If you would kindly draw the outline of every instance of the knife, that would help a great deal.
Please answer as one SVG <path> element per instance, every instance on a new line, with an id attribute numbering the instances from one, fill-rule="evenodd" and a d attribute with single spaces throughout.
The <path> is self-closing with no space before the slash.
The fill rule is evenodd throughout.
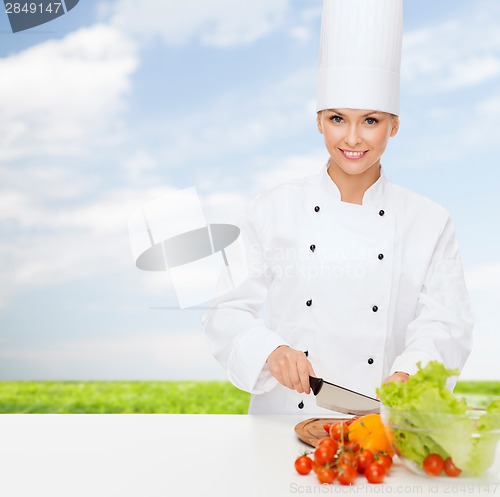
<path id="1" fill-rule="evenodd" d="M 320 378 L 310 377 L 310 386 L 316 398 L 316 402 L 318 406 L 347 414 L 358 415 L 360 416 L 372 413 L 379 413 L 380 409 L 380 401 L 376 399 L 335 384 L 330 383 Z"/>

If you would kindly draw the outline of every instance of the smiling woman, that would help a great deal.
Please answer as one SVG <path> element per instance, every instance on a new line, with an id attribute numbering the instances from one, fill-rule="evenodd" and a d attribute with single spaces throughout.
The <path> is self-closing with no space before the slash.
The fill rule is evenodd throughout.
<path id="1" fill-rule="evenodd" d="M 462 369 L 471 349 L 472 318 L 452 221 L 446 209 L 423 197 L 387 181 L 380 163 L 389 141 L 399 130 L 399 77 L 402 37 L 402 0 L 324 0 L 317 105 L 317 128 L 324 137 L 328 158 L 317 174 L 283 184 L 256 197 L 241 224 L 241 235 L 247 246 L 249 278 L 240 286 L 216 300 L 204 318 L 209 345 L 234 385 L 252 394 L 249 412 L 263 414 L 325 414 L 330 411 L 317 406 L 310 388 L 310 377 L 320 377 L 373 398 L 381 382 L 406 381 L 417 369 L 417 364 L 436 360 L 451 368 Z M 304 254 L 280 259 L 268 255 L 273 253 Z M 259 315 L 265 304 L 269 310 L 265 322 Z"/>
<path id="2" fill-rule="evenodd" d="M 317 126 L 320 133 L 324 135 L 325 144 L 330 157 L 328 173 L 331 178 L 337 185 L 341 192 L 341 200 L 350 203 L 361 204 L 364 192 L 380 177 L 380 161 L 390 138 L 396 135 L 399 128 L 399 117 L 385 112 L 350 109 L 326 109 L 317 113 Z"/>
<path id="3" fill-rule="evenodd" d="M 0 328 L 0 378 L 5 380 L 174 379 L 218 379 L 225 374 L 206 349 L 199 324 L 201 311 L 158 311 L 150 307 L 177 306 L 176 294 L 167 280 L 137 271 L 131 256 L 126 229 L 129 212 L 150 200 L 176 189 L 197 186 L 209 222 L 236 222 L 249 195 L 321 169 L 328 157 L 315 125 L 314 76 L 317 66 L 321 2 L 214 0 L 163 1 L 159 0 L 98 0 L 79 3 L 69 14 L 30 32 L 13 34 L 5 11 L 0 17 Z M 500 109 L 500 1 L 491 0 L 457 0 L 405 2 L 405 46 L 402 70 L 401 128 L 382 157 L 384 177 L 415 190 L 447 207 L 455 221 L 477 324 L 473 349 L 462 376 L 473 379 L 499 377 L 497 355 L 500 345 L 497 304 L 500 300 L 500 230 L 491 229 L 498 224 L 500 169 L 492 158 L 499 157 L 498 116 Z M 295 247 L 263 246 L 263 259 L 305 260 L 310 255 L 325 257 L 330 264 L 274 265 L 274 278 L 319 275 L 320 269 L 337 276 L 362 276 L 361 259 L 390 262 L 388 252 L 366 253 L 362 247 L 320 244 L 314 236 Z M 318 310 L 316 291 L 303 300 L 292 294 L 290 308 Z M 314 203 L 320 217 L 326 212 L 325 204 Z M 349 109 L 345 101 L 324 108 Z M 359 103 L 360 109 L 373 109 L 373 104 Z M 313 227 L 296 224 L 296 232 Z M 367 206 L 348 204 L 354 211 Z M 310 350 L 311 363 L 316 369 L 316 359 Z M 384 219 L 392 215 L 386 205 Z"/>

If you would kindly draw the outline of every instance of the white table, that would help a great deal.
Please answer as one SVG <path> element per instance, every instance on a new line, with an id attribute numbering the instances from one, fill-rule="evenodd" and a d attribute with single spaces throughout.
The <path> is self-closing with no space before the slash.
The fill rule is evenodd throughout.
<path id="1" fill-rule="evenodd" d="M 294 460 L 307 446 L 296 438 L 293 427 L 305 417 L 289 416 L 206 415 L 1 415 L 0 420 L 0 497 L 177 497 L 190 496 L 245 497 L 275 497 L 299 495 L 445 495 L 500 496 L 500 474 L 491 474 L 480 480 L 420 477 L 409 472 L 396 461 L 384 484 L 371 486 L 360 476 L 355 487 L 320 486 L 313 473 L 307 476 L 296 475 L 293 465 Z"/>

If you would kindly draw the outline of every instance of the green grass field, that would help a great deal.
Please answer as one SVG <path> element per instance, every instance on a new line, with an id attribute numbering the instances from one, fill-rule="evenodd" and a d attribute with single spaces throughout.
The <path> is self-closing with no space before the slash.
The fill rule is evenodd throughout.
<path id="1" fill-rule="evenodd" d="M 228 382 L 220 381 L 181 381 L 177 382 L 167 381 L 122 381 L 114 382 L 100 381 L 78 382 L 26 382 L 0 382 L 0 413 L 141 413 L 246 414 L 250 395 L 237 389 Z M 496 381 L 458 382 L 455 392 L 463 393 L 475 393 L 500 395 L 500 382 Z"/>
<path id="2" fill-rule="evenodd" d="M 0 382 L 0 413 L 206 413 L 211 414 L 220 413 L 243 414 L 248 411 L 249 394 L 238 390 L 228 382 L 218 381 L 203 382 L 187 381 L 172 382 L 168 381 L 103 381 L 71 382 Z"/>

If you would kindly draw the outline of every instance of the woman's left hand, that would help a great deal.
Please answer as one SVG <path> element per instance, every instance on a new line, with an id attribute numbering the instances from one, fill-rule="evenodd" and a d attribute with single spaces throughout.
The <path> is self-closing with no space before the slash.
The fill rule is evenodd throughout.
<path id="1" fill-rule="evenodd" d="M 384 381 L 384 383 L 397 382 L 405 382 L 409 379 L 410 375 L 407 373 L 398 371 L 387 377 Z"/>

